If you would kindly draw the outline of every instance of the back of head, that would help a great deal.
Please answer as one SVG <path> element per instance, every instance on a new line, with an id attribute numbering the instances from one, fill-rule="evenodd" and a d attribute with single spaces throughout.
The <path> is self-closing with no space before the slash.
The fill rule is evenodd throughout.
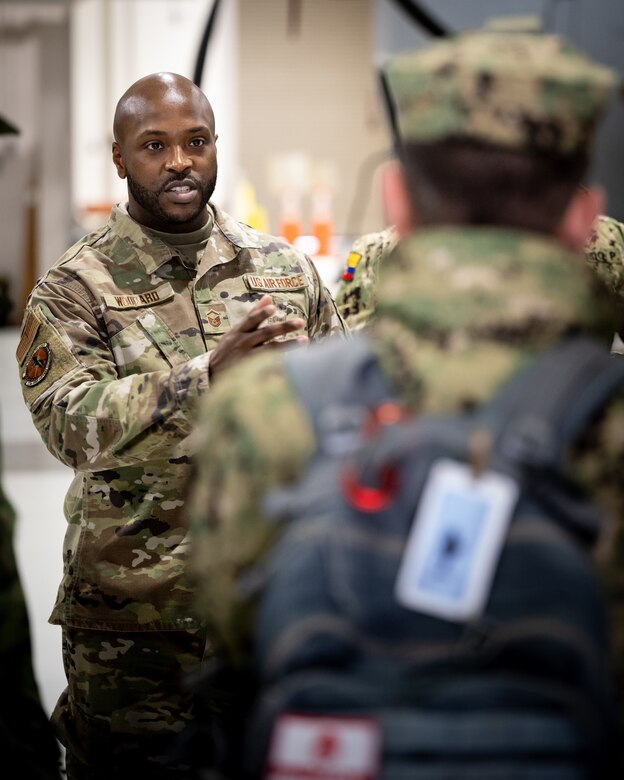
<path id="1" fill-rule="evenodd" d="M 591 61 L 559 36 L 539 33 L 484 31 L 464 33 L 415 52 L 400 55 L 387 62 L 383 74 L 413 201 L 425 222 L 449 218 L 453 221 L 518 223 L 548 231 L 586 171 L 598 120 L 603 112 L 613 84 L 612 71 Z"/>

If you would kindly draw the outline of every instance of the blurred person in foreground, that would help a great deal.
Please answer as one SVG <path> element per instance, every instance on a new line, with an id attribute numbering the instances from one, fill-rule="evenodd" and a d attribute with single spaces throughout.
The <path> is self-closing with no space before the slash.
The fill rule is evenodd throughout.
<path id="1" fill-rule="evenodd" d="M 376 283 L 382 258 L 393 249 L 399 238 L 395 228 L 391 226 L 379 231 L 365 234 L 355 239 L 348 254 L 335 296 L 336 304 L 340 313 L 352 333 L 367 325 L 375 315 L 376 301 Z M 593 227 L 585 250 L 588 261 L 606 283 L 621 297 L 624 288 L 624 224 L 606 215 L 599 215 Z M 624 343 L 617 333 L 612 349 L 621 354 L 624 350 Z"/>
<path id="2" fill-rule="evenodd" d="M 194 452 L 192 437 L 199 400 L 212 392 L 213 383 L 228 366 L 250 354 L 302 344 L 345 330 L 333 301 L 308 257 L 283 241 L 238 223 L 210 200 L 217 180 L 216 123 L 209 100 L 193 82 L 177 73 L 153 73 L 132 84 L 118 102 L 114 116 L 112 158 L 119 177 L 127 181 L 128 200 L 113 207 L 107 224 L 73 245 L 38 282 L 27 303 L 17 355 L 24 398 L 40 435 L 52 454 L 76 472 L 64 506 L 68 525 L 64 547 L 64 574 L 50 621 L 62 626 L 64 665 L 68 683 L 51 718 L 66 750 L 68 778 L 144 777 L 167 779 L 191 776 L 191 769 L 169 756 L 169 741 L 183 731 L 192 717 L 192 698 L 180 680 L 210 652 L 203 626 L 193 611 L 194 593 L 187 574 L 188 543 L 185 522 L 185 489 Z"/>
<path id="3" fill-rule="evenodd" d="M 615 305 L 587 264 L 583 250 L 597 215 L 603 211 L 603 195 L 598 187 L 579 188 L 591 159 L 596 125 L 606 105 L 614 80 L 609 70 L 589 60 L 556 35 L 471 32 L 390 61 L 385 71 L 396 119 L 400 164 L 386 171 L 383 187 L 387 223 L 395 225 L 401 240 L 380 264 L 375 317 L 367 332 L 382 367 L 404 403 L 413 411 L 452 411 L 484 401 L 527 360 L 567 334 L 582 332 L 598 335 L 608 348 L 616 319 Z M 234 368 L 218 385 L 204 409 L 196 475 L 190 507 L 193 536 L 193 571 L 198 583 L 197 606 L 215 644 L 215 655 L 243 674 L 249 667 L 255 605 L 241 583 L 254 564 L 275 542 L 279 529 L 263 515 L 263 500 L 273 487 L 295 482 L 315 452 L 314 432 L 278 356 L 266 356 Z M 621 466 L 624 456 L 624 436 L 612 435 L 624 427 L 624 405 L 619 399 L 574 455 L 573 470 L 602 501 L 614 519 L 624 514 Z M 318 360 L 324 346 L 312 347 Z M 219 458 L 211 456 L 218 440 Z"/>
<path id="4" fill-rule="evenodd" d="M 0 653 L 2 660 L 0 711 L 0 750 L 4 766 L 16 768 L 16 774 L 29 780 L 61 780 L 61 754 L 53 730 L 43 706 L 33 668 L 33 652 L 28 611 L 14 552 L 15 513 L 0 484 Z"/>

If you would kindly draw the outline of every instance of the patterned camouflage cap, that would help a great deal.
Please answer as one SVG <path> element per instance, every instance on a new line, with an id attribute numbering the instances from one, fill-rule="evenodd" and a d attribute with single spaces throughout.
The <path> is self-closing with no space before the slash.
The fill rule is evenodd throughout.
<path id="1" fill-rule="evenodd" d="M 559 35 L 486 31 L 464 33 L 415 52 L 399 55 L 385 64 L 384 71 L 386 84 L 394 109 L 399 134 L 403 140 L 426 142 L 452 136 L 469 137 L 506 147 L 536 149 L 563 154 L 590 148 L 596 122 L 602 113 L 614 83 L 614 76 L 611 70 L 590 60 Z"/>

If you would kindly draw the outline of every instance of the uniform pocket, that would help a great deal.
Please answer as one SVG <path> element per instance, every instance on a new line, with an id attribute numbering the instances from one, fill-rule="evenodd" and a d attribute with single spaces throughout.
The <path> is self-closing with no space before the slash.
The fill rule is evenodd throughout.
<path id="1" fill-rule="evenodd" d="M 121 376 L 160 370 L 181 364 L 191 357 L 160 317 L 152 309 L 146 309 L 134 321 L 111 338 L 111 347 Z"/>

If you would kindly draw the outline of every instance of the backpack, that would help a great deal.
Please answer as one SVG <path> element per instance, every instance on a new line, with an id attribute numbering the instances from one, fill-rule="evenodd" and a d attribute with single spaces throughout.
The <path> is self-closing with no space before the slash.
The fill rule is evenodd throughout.
<path id="1" fill-rule="evenodd" d="M 242 586 L 258 594 L 253 675 L 257 688 L 242 737 L 240 777 L 273 780 L 494 780 L 592 780 L 620 776 L 617 715 L 609 661 L 609 631 L 605 596 L 590 553 L 601 526 L 601 512 L 564 473 L 564 453 L 624 385 L 624 362 L 595 341 L 582 337 L 566 338 L 515 375 L 491 401 L 470 412 L 405 418 L 363 332 L 345 344 L 339 340 L 284 354 L 285 367 L 317 434 L 318 449 L 299 484 L 268 493 L 265 509 L 282 528 L 278 543 Z M 492 479 L 481 506 L 470 491 Z"/>

